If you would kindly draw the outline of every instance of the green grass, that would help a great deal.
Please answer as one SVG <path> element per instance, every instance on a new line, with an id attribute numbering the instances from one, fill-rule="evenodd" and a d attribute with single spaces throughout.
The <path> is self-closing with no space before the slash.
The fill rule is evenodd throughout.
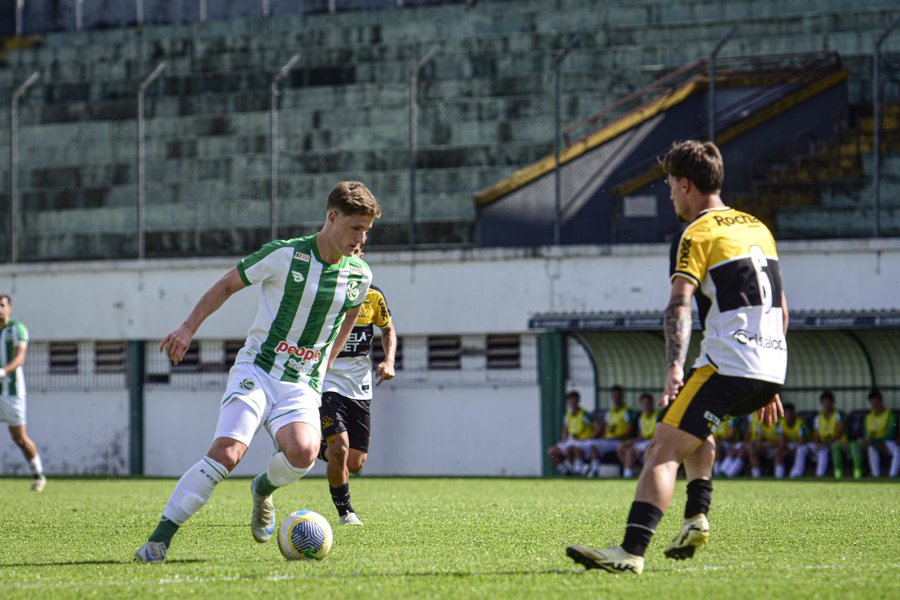
<path id="1" fill-rule="evenodd" d="M 639 577 L 585 571 L 565 557 L 564 547 L 572 542 L 600 546 L 619 543 L 635 482 L 618 481 L 360 478 L 352 481 L 354 504 L 367 525 L 361 528 L 335 528 L 335 543 L 329 556 L 322 562 L 288 562 L 282 559 L 274 542 L 259 546 L 250 537 L 248 480 L 242 479 L 220 483 L 212 501 L 177 534 L 166 565 L 132 564 L 132 555 L 153 528 L 175 482 L 171 480 L 52 479 L 43 495 L 32 494 L 25 479 L 0 479 L 0 594 L 3 598 L 184 596 L 231 598 L 249 594 L 282 597 L 415 597 L 654 598 L 900 598 L 900 487 L 897 483 L 734 481 L 717 482 L 711 516 L 712 542 L 691 561 L 676 562 L 663 558 L 662 550 L 680 524 L 685 482 L 679 482 L 676 499 L 648 553 L 644 574 Z M 309 478 L 274 495 L 280 514 L 299 508 L 315 509 L 336 524 L 325 480 Z"/>

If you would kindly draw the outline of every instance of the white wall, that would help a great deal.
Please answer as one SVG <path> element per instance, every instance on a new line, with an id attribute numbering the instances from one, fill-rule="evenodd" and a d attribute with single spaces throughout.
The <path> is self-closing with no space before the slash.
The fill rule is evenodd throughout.
<path id="1" fill-rule="evenodd" d="M 583 246 L 540 249 L 486 249 L 458 251 L 367 253 L 378 283 L 386 292 L 400 334 L 526 332 L 528 319 L 538 312 L 661 311 L 668 298 L 668 247 L 663 244 L 607 247 Z M 27 324 L 36 339 L 159 339 L 180 324 L 204 290 L 237 262 L 231 259 L 197 259 L 0 266 L 0 289 L 13 294 L 15 316 Z M 851 240 L 820 242 L 791 242 L 780 244 L 785 284 L 791 307 L 796 310 L 900 308 L 900 240 Z M 230 339 L 243 337 L 256 311 L 257 296 L 252 288 L 239 292 L 201 327 L 199 338 Z"/>
<path id="2" fill-rule="evenodd" d="M 668 296 L 668 247 L 657 245 L 606 248 L 596 247 L 381 253 L 367 254 L 380 286 L 386 291 L 400 335 L 525 333 L 529 317 L 541 312 L 660 311 Z M 541 465 L 539 391 L 536 382 L 474 386 L 465 383 L 404 386 L 400 379 L 380 387 L 374 408 L 372 455 L 366 471 L 373 474 L 490 475 L 537 475 Z M 211 259 L 182 261 L 113 262 L 0 266 L 0 291 L 12 293 L 15 317 L 28 325 L 34 340 L 159 339 L 183 320 L 203 291 L 236 261 Z M 781 243 L 785 285 L 792 310 L 900 309 L 900 240 Z M 29 396 L 29 429 L 42 449 L 48 472 L 125 474 L 128 470 L 127 392 L 123 391 L 64 392 L 32 390 Z M 149 475 L 178 475 L 205 453 L 213 434 L 222 388 L 206 388 L 195 391 L 149 389 L 146 396 L 145 467 Z M 243 338 L 256 310 L 256 292 L 250 288 L 237 294 L 200 329 L 199 339 Z M 273 446 L 265 433 L 258 437 L 236 474 L 247 475 L 262 470 Z M 3 473 L 27 472 L 17 449 L 7 438 L 0 445 L 0 467 Z"/>
<path id="3" fill-rule="evenodd" d="M 38 445 L 46 473 L 127 475 L 129 471 L 128 395 L 126 391 L 99 390 L 90 392 L 79 391 L 63 392 L 55 391 L 29 392 L 27 408 L 28 432 Z M 0 436 L 0 474 L 23 474 L 30 472 L 20 451 L 4 431 Z"/>
<path id="4" fill-rule="evenodd" d="M 539 391 L 536 386 L 500 388 L 403 388 L 387 382 L 379 387 L 373 406 L 371 455 L 363 473 L 374 475 L 484 475 L 537 476 L 541 472 L 540 407 Z M 145 474 L 158 476 L 178 476 L 205 454 L 214 433 L 221 391 L 203 390 L 199 391 L 149 391 L 145 398 Z M 234 475 L 254 475 L 263 470 L 274 447 L 268 434 L 263 430 L 256 435 L 245 457 L 235 470 Z M 312 473 L 324 474 L 325 466 L 320 462 Z"/>

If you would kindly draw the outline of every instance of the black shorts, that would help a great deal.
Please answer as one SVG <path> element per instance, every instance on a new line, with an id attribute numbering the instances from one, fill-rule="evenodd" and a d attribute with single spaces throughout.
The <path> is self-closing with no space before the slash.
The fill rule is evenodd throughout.
<path id="1" fill-rule="evenodd" d="M 348 398 L 335 392 L 325 392 L 322 396 L 322 405 L 320 411 L 322 429 L 323 447 L 328 437 L 343 432 L 347 432 L 349 440 L 349 447 L 367 453 L 370 439 L 370 410 L 371 400 L 360 400 Z"/>
<path id="2" fill-rule="evenodd" d="M 705 440 L 721 422 L 734 417 L 738 417 L 752 413 L 770 402 L 773 396 L 781 390 L 782 385 L 755 379 L 721 375 L 712 367 L 707 365 L 691 372 L 676 398 L 667 408 L 660 421 Z"/>

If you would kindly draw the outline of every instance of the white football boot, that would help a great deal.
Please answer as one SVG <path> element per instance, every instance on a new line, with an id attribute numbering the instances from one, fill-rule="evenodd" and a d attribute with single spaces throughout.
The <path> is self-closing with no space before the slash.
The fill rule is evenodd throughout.
<path id="1" fill-rule="evenodd" d="M 664 555 L 672 559 L 681 560 L 693 557 L 697 549 L 707 544 L 709 539 L 709 523 L 706 516 L 701 513 L 689 519 L 685 519 L 681 529 L 678 533 L 668 545 Z"/>
<path id="2" fill-rule="evenodd" d="M 262 496 L 256 493 L 256 487 L 258 480 L 261 475 L 251 480 L 252 509 L 251 522 L 251 529 L 254 539 L 259 543 L 264 543 L 270 540 L 274 533 L 275 521 L 275 510 L 274 503 L 271 496 Z"/>
<path id="3" fill-rule="evenodd" d="M 642 574 L 645 557 L 633 555 L 627 552 L 620 546 L 612 547 L 605 549 L 595 549 L 578 545 L 573 545 L 566 548 L 567 555 L 573 560 L 587 569 L 601 569 L 613 573 L 623 573 Z"/>
<path id="4" fill-rule="evenodd" d="M 355 512 L 349 512 L 344 515 L 340 516 L 339 521 L 340 525 L 345 525 L 362 526 L 363 523 Z"/>
<path id="5" fill-rule="evenodd" d="M 166 560 L 167 550 L 167 545 L 163 542 L 156 542 L 148 541 L 137 551 L 134 560 L 138 562 L 151 563 L 163 562 Z"/>

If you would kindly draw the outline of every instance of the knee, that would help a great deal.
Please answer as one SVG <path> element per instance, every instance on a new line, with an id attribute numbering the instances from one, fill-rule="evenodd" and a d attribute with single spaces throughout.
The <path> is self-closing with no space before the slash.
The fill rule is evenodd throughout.
<path id="1" fill-rule="evenodd" d="M 242 458 L 247 447 L 236 440 L 230 443 L 217 440 L 210 449 L 207 456 L 219 463 L 230 472 L 235 468 Z"/>
<path id="2" fill-rule="evenodd" d="M 317 457 L 320 448 L 320 444 L 314 444 L 304 441 L 293 445 L 289 448 L 282 450 L 290 465 L 299 469 L 303 469 L 311 466 Z M 333 454 L 333 449 L 329 446 L 329 452 Z"/>
<path id="3" fill-rule="evenodd" d="M 352 473 L 359 473 L 362 469 L 367 459 L 367 453 L 357 452 L 351 452 L 347 461 L 348 470 Z"/>

